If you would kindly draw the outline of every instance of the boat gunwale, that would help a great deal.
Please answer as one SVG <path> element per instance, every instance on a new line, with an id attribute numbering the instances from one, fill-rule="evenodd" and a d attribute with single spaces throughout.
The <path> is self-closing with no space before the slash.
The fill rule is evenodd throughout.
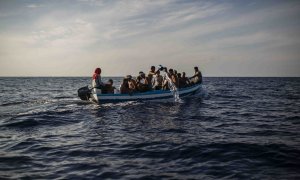
<path id="1" fill-rule="evenodd" d="M 133 96 L 148 95 L 152 95 L 163 94 L 172 93 L 172 91 L 168 90 L 154 90 L 150 91 L 141 93 L 140 92 L 138 93 L 134 93 L 130 95 L 131 94 L 98 94 L 96 95 L 101 97 L 105 96 L 115 96 L 113 97 L 120 96 Z M 194 85 L 189 87 L 183 88 L 178 89 L 178 91 L 179 93 L 184 91 L 192 89 L 196 87 L 199 87 L 203 84 L 196 84 Z"/>

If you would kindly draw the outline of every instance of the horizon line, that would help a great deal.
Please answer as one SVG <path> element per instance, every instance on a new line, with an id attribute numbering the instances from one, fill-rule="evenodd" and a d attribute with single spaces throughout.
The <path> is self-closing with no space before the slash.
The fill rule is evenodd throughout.
<path id="1" fill-rule="evenodd" d="M 300 76 L 203 76 L 203 78 L 236 78 L 300 78 Z M 0 76 L 0 78 L 72 78 L 76 77 L 81 78 L 87 78 L 92 76 Z M 110 77 L 115 78 L 121 78 L 126 76 L 102 76 L 102 78 Z M 134 75 L 133 77 L 135 77 Z"/>

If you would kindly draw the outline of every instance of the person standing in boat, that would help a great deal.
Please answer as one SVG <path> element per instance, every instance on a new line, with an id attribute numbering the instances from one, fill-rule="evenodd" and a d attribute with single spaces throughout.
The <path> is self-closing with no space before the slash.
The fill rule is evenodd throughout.
<path id="1" fill-rule="evenodd" d="M 102 89 L 105 85 L 101 80 L 101 70 L 100 68 L 96 68 L 92 78 L 92 86 L 93 88 Z"/>
<path id="2" fill-rule="evenodd" d="M 202 74 L 200 70 L 199 71 L 198 67 L 194 67 L 195 74 L 193 74 L 195 75 L 189 78 L 193 80 L 191 81 L 195 84 L 202 83 Z"/>
<path id="3" fill-rule="evenodd" d="M 151 68 L 148 74 L 148 77 L 150 75 L 154 76 L 156 74 L 155 69 L 156 69 L 155 66 L 151 66 Z"/>

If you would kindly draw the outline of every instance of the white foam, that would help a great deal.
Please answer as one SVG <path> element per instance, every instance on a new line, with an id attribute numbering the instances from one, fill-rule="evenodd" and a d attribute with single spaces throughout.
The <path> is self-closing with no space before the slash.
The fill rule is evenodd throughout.
<path id="1" fill-rule="evenodd" d="M 165 74 L 165 76 L 167 80 L 171 91 L 174 97 L 174 101 L 179 103 L 183 103 L 183 100 L 179 97 L 179 93 L 177 88 L 170 78 L 169 78 L 167 74 Z"/>

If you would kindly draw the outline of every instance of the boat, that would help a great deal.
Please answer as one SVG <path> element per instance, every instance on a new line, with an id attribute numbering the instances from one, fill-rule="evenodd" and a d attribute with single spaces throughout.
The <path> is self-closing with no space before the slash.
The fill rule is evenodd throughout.
<path id="1" fill-rule="evenodd" d="M 81 100 L 91 101 L 99 104 L 108 103 L 114 103 L 132 101 L 157 101 L 174 100 L 174 95 L 175 91 L 167 90 L 154 90 L 141 93 L 123 94 L 102 94 L 100 89 L 92 88 L 94 89 L 90 89 L 86 86 L 81 88 L 78 91 L 78 96 L 79 96 Z M 197 92 L 201 90 L 202 86 L 202 84 L 197 84 L 185 88 L 181 88 L 177 90 L 177 92 L 180 98 L 195 94 Z"/>

